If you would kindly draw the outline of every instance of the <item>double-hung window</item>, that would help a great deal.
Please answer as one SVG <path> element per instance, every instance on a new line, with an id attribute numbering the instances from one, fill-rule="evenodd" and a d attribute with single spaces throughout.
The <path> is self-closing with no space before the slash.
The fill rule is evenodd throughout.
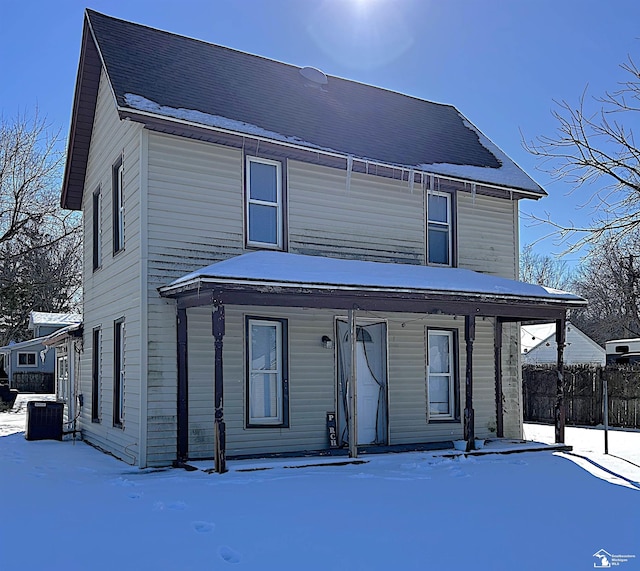
<path id="1" fill-rule="evenodd" d="M 281 319 L 247 318 L 246 324 L 247 354 L 247 426 L 288 426 L 287 320 Z"/>
<path id="2" fill-rule="evenodd" d="M 429 192 L 427 196 L 427 241 L 428 263 L 437 265 L 452 266 L 453 255 L 452 208 L 452 199 L 450 193 L 438 192 Z"/>
<path id="3" fill-rule="evenodd" d="M 245 198 L 247 245 L 279 249 L 283 248 L 284 235 L 283 224 L 284 226 L 282 179 L 282 162 L 254 157 L 246 157 L 246 194 Z"/>
<path id="4" fill-rule="evenodd" d="M 121 156 L 112 168 L 112 193 L 113 215 L 113 253 L 116 254 L 124 248 L 124 180 L 123 176 L 124 170 Z"/>
<path id="5" fill-rule="evenodd" d="M 93 270 L 100 268 L 102 261 L 102 246 L 101 242 L 102 238 L 101 203 L 102 203 L 100 189 L 98 188 L 93 195 L 92 221 L 93 241 L 92 249 L 93 257 Z"/>
<path id="6" fill-rule="evenodd" d="M 120 319 L 114 322 L 114 359 L 113 382 L 113 426 L 122 426 L 124 415 L 124 384 L 125 380 L 124 357 L 124 320 Z"/>
<path id="7" fill-rule="evenodd" d="M 100 415 L 101 400 L 100 396 L 101 388 L 101 331 L 100 327 L 95 327 L 92 332 L 92 381 L 91 404 L 91 414 L 92 422 L 100 422 Z"/>
<path id="8" fill-rule="evenodd" d="M 427 383 L 428 405 L 428 417 L 429 421 L 438 420 L 455 420 L 458 416 L 457 380 L 456 375 L 457 370 L 456 361 L 456 347 L 457 339 L 454 331 L 427 329 L 427 361 L 428 379 Z"/>

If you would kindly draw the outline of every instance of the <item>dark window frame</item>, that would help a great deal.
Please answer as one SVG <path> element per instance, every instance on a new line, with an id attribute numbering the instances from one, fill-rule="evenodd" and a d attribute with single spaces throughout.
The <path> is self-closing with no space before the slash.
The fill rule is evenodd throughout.
<path id="1" fill-rule="evenodd" d="M 426 190 L 424 207 L 425 209 L 425 257 L 426 265 L 438 267 L 458 267 L 458 262 L 457 223 L 458 225 L 457 214 L 457 192 L 445 189 Z M 450 234 L 450 264 L 444 264 L 431 262 L 429 258 L 429 229 L 428 198 L 430 194 L 437 195 L 448 195 L 449 199 L 449 212 L 450 220 L 449 224 Z"/>
<path id="2" fill-rule="evenodd" d="M 288 204 L 287 159 L 282 157 L 262 153 L 258 155 L 255 154 L 245 153 L 243 157 L 244 180 L 243 199 L 244 243 L 246 249 L 267 249 L 279 251 L 288 251 Z M 265 164 L 274 163 L 279 163 L 280 187 L 280 224 L 278 229 L 280 244 L 275 244 L 251 241 L 249 237 L 249 220 L 250 186 L 249 165 L 251 161 L 262 162 Z"/>
<path id="3" fill-rule="evenodd" d="M 460 367 L 459 330 L 455 328 L 428 326 L 425 329 L 425 346 L 426 350 L 425 361 L 426 371 L 425 380 L 426 408 L 426 420 L 428 424 L 458 424 L 461 422 L 460 405 L 460 375 L 459 371 Z M 452 332 L 453 342 L 453 418 L 431 418 L 429 412 L 429 331 L 434 332 Z"/>
<path id="4" fill-rule="evenodd" d="M 101 207 L 102 199 L 100 186 L 93 192 L 92 213 L 92 223 L 93 241 L 92 245 L 93 267 L 93 271 L 100 269 L 102 264 L 102 226 Z"/>
<path id="5" fill-rule="evenodd" d="M 112 165 L 112 220 L 113 242 L 113 256 L 124 250 L 124 175 L 123 158 L 121 154 L 118 160 Z M 120 204 L 122 199 L 122 209 Z"/>
<path id="6" fill-rule="evenodd" d="M 274 428 L 278 429 L 285 428 L 289 428 L 289 422 L 290 418 L 289 409 L 289 350 L 288 319 L 250 315 L 245 315 L 245 337 L 244 341 L 245 363 L 245 428 L 258 428 L 263 429 Z M 281 391 L 282 399 L 282 420 L 280 423 L 262 422 L 251 422 L 250 411 L 250 381 L 251 369 L 249 357 L 250 353 L 250 327 L 252 321 L 272 322 L 280 324 L 281 339 L 280 339 L 282 367 Z"/>
<path id="7" fill-rule="evenodd" d="M 101 350 L 102 336 L 100 327 L 95 327 L 92 331 L 92 380 L 91 403 L 91 420 L 95 423 L 101 423 L 101 418 L 100 412 L 101 402 L 100 396 L 101 388 Z"/>
<path id="8" fill-rule="evenodd" d="M 16 361 L 18 367 L 37 368 L 38 366 L 37 352 L 31 351 L 18 351 Z M 23 363 L 20 363 L 20 356 L 25 356 L 27 362 Z M 28 362 L 30 361 L 29 357 L 33 357 L 33 363 Z"/>
<path id="9" fill-rule="evenodd" d="M 124 351 L 124 318 L 120 318 L 114 321 L 113 355 L 114 359 L 113 368 L 113 426 L 122 428 L 124 421 L 124 374 L 125 366 L 124 362 L 125 358 Z"/>

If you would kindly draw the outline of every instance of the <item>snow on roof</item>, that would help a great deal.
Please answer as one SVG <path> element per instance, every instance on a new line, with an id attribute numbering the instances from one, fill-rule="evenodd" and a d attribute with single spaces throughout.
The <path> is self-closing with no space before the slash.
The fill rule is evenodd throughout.
<path id="1" fill-rule="evenodd" d="M 459 268 L 442 268 L 425 266 L 339 259 L 269 251 L 259 251 L 245 254 L 216 263 L 179 278 L 161 290 L 166 292 L 202 279 L 209 279 L 214 281 L 242 283 L 254 282 L 310 287 L 330 287 L 403 291 L 425 291 L 443 293 L 463 293 L 498 296 L 509 296 L 582 303 L 583 299 L 576 295 L 538 285 L 525 283 Z"/>
<path id="2" fill-rule="evenodd" d="M 538 194 L 545 191 L 494 143 L 457 111 L 461 120 L 467 128 L 477 134 L 480 144 L 492 154 L 501 165 L 497 168 L 482 166 L 441 163 L 426 163 L 418 165 L 394 165 L 411 168 L 431 174 L 460 178 L 468 181 L 495 185 L 528 191 Z M 267 138 L 274 140 L 338 154 L 345 154 L 338 150 L 320 146 L 296 137 L 288 136 L 245 122 L 226 118 L 219 115 L 214 115 L 191 109 L 177 108 L 161 105 L 142 96 L 126 92 L 124 97 L 126 105 L 134 109 L 153 114 L 179 119 L 191 123 L 204 125 L 244 134 Z M 375 157 L 356 157 L 365 161 L 375 161 Z"/>
<path id="3" fill-rule="evenodd" d="M 540 193 L 541 187 L 530 177 L 494 143 L 477 128 L 458 112 L 465 126 L 476 133 L 482 146 L 492 153 L 501 164 L 500 168 L 490 168 L 478 166 L 441 163 L 437 163 L 420 165 L 419 168 L 431 173 L 474 181 L 526 190 Z"/>
<path id="4" fill-rule="evenodd" d="M 30 314 L 29 327 L 31 330 L 34 326 L 41 325 L 68 325 L 82 322 L 82 315 L 73 313 L 60 313 L 40 312 L 32 311 Z"/>
<path id="5" fill-rule="evenodd" d="M 542 323 L 544 324 L 526 325 L 521 326 L 521 352 L 527 353 L 555 334 L 556 328 L 556 323 Z"/>

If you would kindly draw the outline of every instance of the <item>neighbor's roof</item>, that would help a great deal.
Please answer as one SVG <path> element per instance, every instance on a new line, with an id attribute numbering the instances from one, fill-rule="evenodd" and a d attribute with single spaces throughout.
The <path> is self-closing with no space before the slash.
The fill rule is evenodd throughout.
<path id="1" fill-rule="evenodd" d="M 203 283 L 246 284 L 301 287 L 307 290 L 333 288 L 402 293 L 424 292 L 446 294 L 456 293 L 479 296 L 485 298 L 520 299 L 563 302 L 583 306 L 584 299 L 571 293 L 463 269 L 339 259 L 270 251 L 256 251 L 221 261 L 179 278 L 160 290 L 163 295 L 172 295 L 181 291 L 196 288 Z"/>
<path id="2" fill-rule="evenodd" d="M 555 341 L 556 323 L 542 323 L 544 324 L 526 325 L 521 326 L 521 352 L 527 353 L 548 339 L 553 336 Z"/>
<path id="3" fill-rule="evenodd" d="M 82 322 L 82 315 L 73 313 L 61 313 L 39 312 L 33 311 L 30 313 L 29 324 L 29 329 L 33 329 L 35 326 L 42 325 L 58 325 L 63 326 Z"/>
<path id="4" fill-rule="evenodd" d="M 79 209 L 100 73 L 104 65 L 121 116 L 144 122 L 159 118 L 237 133 L 382 163 L 522 191 L 535 198 L 546 195 L 545 191 L 452 106 L 430 102 L 391 91 L 331 76 L 325 86 L 310 87 L 298 67 L 114 18 L 87 9 L 62 196 L 63 206 Z"/>

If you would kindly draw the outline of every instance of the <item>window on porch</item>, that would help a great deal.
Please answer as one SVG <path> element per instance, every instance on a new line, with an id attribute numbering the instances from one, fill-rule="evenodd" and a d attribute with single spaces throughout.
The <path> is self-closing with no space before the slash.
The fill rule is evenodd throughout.
<path id="1" fill-rule="evenodd" d="M 247 413 L 248 426 L 288 426 L 288 391 L 287 368 L 287 321 L 279 319 L 247 318 L 247 325 Z"/>
<path id="2" fill-rule="evenodd" d="M 456 332 L 451 330 L 439 330 L 427 329 L 427 363 L 428 379 L 427 384 L 428 406 L 428 421 L 447 420 L 456 420 L 458 416 L 458 399 L 457 394 L 458 388 L 456 358 L 457 352 L 456 348 L 457 340 Z"/>

